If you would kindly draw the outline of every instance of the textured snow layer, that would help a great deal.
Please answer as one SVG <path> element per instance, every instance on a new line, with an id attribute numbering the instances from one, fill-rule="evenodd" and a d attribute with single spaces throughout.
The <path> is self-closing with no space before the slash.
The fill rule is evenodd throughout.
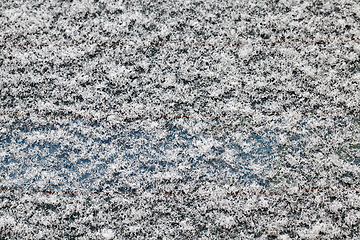
<path id="1" fill-rule="evenodd" d="M 359 234 L 360 202 L 358 190 L 346 188 L 360 188 L 360 120 L 358 111 L 360 102 L 360 4 L 355 1 L 310 2 L 300 1 L 81 1 L 9 1 L 0 4 L 0 188 L 6 191 L 0 193 L 0 238 L 11 239 L 105 239 L 232 238 L 245 239 L 258 238 L 303 239 L 356 238 Z M 30 191 L 52 191 L 137 193 L 137 195 L 55 194 L 34 193 Z M 182 195 L 152 195 L 152 193 L 170 193 L 186 193 Z M 227 194 L 238 191 L 242 194 Z"/>

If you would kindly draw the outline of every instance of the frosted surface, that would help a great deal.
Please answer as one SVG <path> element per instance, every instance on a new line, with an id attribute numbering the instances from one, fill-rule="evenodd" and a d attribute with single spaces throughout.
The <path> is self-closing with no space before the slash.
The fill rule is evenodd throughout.
<path id="1" fill-rule="evenodd" d="M 359 114 L 360 92 L 360 4 L 355 1 L 311 2 L 297 1 L 93 1 L 11 1 L 0 3 L 0 164 L 0 238 L 11 239 L 185 239 L 217 239 L 221 238 L 250 239 L 327 239 L 356 238 L 359 234 L 360 204 L 360 121 Z"/>

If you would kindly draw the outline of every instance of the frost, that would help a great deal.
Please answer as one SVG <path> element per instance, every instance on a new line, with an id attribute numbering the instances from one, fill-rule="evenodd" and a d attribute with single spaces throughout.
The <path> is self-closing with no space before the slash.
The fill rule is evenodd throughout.
<path id="1" fill-rule="evenodd" d="M 286 235 L 281 235 L 277 238 L 280 240 L 288 240 L 292 239 L 288 236 L 290 235 L 284 234 Z"/>
<path id="2" fill-rule="evenodd" d="M 7 226 L 8 225 L 14 225 L 16 223 L 14 218 L 10 216 L 5 216 L 7 217 L 1 217 L 0 220 L 0 228 L 3 228 Z"/>
<path id="3" fill-rule="evenodd" d="M 270 237 L 278 237 L 279 235 L 279 229 L 276 227 L 269 227 L 267 230 L 267 235 Z"/>
<path id="4" fill-rule="evenodd" d="M 359 236 L 360 133 L 359 102 L 360 5 L 354 0 L 338 1 L 193 1 L 85 1 L 8 1 L 0 4 L 0 190 L 0 239 L 62 238 L 67 239 L 109 239 L 232 238 L 251 239 L 273 237 L 280 239 L 351 239 Z"/>
<path id="5" fill-rule="evenodd" d="M 233 217 L 220 216 L 219 221 L 218 219 L 219 223 L 217 223 L 221 226 L 225 227 L 226 228 L 230 228 L 236 225 L 236 223 Z"/>
<path id="6" fill-rule="evenodd" d="M 103 237 L 108 240 L 109 239 L 113 239 L 115 236 L 114 231 L 110 229 L 103 229 L 102 234 Z"/>
<path id="7" fill-rule="evenodd" d="M 358 211 L 356 211 L 352 210 L 351 212 L 347 213 L 347 214 L 345 218 L 345 222 L 351 226 L 354 225 L 356 225 L 358 221 L 359 218 L 360 220 L 360 212 Z"/>

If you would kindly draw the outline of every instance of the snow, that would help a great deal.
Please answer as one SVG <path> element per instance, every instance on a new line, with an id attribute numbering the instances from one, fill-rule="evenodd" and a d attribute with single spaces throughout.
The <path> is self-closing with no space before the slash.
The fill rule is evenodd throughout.
<path id="1" fill-rule="evenodd" d="M 360 127 L 359 112 L 360 96 L 359 92 L 360 6 L 357 1 L 348 0 L 321 2 L 295 1 L 142 1 L 11 1 L 0 3 L 0 183 L 0 239 L 40 239 L 47 238 L 84 239 L 146 239 L 193 238 L 208 239 L 231 238 L 326 239 L 355 238 L 359 235 Z"/>

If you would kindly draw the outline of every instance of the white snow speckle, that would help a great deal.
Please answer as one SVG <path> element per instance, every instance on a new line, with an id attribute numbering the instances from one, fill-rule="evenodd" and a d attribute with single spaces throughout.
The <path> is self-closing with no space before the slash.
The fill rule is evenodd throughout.
<path id="1" fill-rule="evenodd" d="M 111 229 L 103 229 L 102 232 L 102 236 L 107 240 L 113 239 L 115 236 L 115 234 L 113 230 Z"/>

